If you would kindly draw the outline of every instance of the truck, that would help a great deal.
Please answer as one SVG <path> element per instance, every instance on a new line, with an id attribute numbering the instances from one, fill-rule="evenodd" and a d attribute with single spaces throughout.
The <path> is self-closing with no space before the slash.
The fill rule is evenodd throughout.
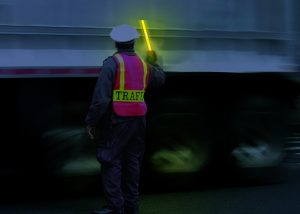
<path id="1" fill-rule="evenodd" d="M 241 179 L 272 179 L 289 151 L 293 150 L 293 161 L 298 160 L 298 149 L 286 148 L 288 143 L 295 145 L 298 141 L 299 65 L 300 61 L 299 16 L 300 3 L 295 0 L 240 1 L 236 0 L 176 0 L 153 1 L 59 0 L 46 1 L 32 0 L 0 0 L 0 38 L 1 136 L 1 178 L 9 180 L 21 176 L 36 181 L 42 178 L 94 175 L 99 173 L 99 166 L 95 157 L 95 147 L 86 137 L 84 120 L 103 60 L 115 52 L 114 44 L 108 35 L 114 26 L 126 23 L 140 30 L 139 19 L 147 19 L 152 45 L 167 76 L 165 85 L 158 89 L 150 88 L 145 97 L 149 107 L 147 118 L 147 147 L 143 170 L 145 178 L 165 179 L 165 184 L 173 185 L 177 183 L 187 184 L 190 179 L 200 184 L 204 177 L 217 179 L 227 177 Z M 147 51 L 141 30 L 141 38 L 136 41 L 135 50 L 143 58 Z"/>

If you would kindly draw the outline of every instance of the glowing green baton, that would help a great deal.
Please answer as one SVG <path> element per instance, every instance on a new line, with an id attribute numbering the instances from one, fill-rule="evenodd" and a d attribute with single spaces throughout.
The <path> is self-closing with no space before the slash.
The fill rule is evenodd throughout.
<path id="1" fill-rule="evenodd" d="M 152 49 L 148 33 L 146 25 L 146 21 L 144 20 L 140 20 L 141 25 L 143 30 L 146 42 L 148 49 L 148 51 L 152 51 Z"/>

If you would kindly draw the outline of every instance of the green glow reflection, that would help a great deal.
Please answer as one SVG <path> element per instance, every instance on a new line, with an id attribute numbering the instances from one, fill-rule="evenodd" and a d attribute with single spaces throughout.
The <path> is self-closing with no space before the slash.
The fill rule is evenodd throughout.
<path id="1" fill-rule="evenodd" d="M 162 149 L 153 154 L 151 161 L 157 171 L 164 173 L 174 173 L 195 172 L 200 170 L 206 162 L 207 158 L 207 152 L 199 148 L 191 147 L 181 145 L 177 145 L 171 149 Z"/>

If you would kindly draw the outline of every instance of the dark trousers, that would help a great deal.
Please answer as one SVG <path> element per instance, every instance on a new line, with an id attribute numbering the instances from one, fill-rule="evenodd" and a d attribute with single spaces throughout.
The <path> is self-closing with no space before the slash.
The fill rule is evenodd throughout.
<path id="1" fill-rule="evenodd" d="M 102 182 L 106 201 L 109 208 L 116 210 L 125 210 L 125 213 L 132 214 L 138 213 L 139 195 L 139 187 L 140 169 L 145 147 L 145 143 L 144 141 L 146 124 L 144 117 L 136 117 L 122 120 L 112 124 L 110 135 L 107 141 L 100 146 L 97 150 L 97 158 L 101 165 Z"/>

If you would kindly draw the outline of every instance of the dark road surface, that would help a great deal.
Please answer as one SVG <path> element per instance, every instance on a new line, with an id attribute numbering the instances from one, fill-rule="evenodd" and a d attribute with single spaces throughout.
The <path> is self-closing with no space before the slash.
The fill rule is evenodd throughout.
<path id="1" fill-rule="evenodd" d="M 268 185 L 248 185 L 236 187 L 224 186 L 225 187 L 199 189 L 191 191 L 161 193 L 143 193 L 141 197 L 141 214 L 231 214 L 235 213 L 242 214 L 296 214 L 300 213 L 300 167 L 294 166 L 289 168 L 285 171 L 286 177 L 284 182 Z M 23 201 L 21 197 L 17 200 L 6 200 L 2 201 L 0 209 L 0 214 L 80 214 L 91 213 L 91 210 L 101 207 L 103 203 L 103 198 L 94 196 L 78 197 L 62 197 L 43 199 L 32 199 L 24 197 Z"/>

